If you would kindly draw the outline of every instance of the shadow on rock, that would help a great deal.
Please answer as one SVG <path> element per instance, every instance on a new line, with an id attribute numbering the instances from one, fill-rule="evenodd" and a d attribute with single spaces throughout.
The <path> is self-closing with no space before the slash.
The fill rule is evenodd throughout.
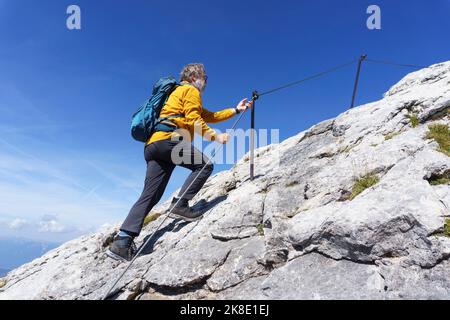
<path id="1" fill-rule="evenodd" d="M 226 195 L 221 195 L 209 201 L 202 199 L 194 205 L 191 207 L 194 211 L 198 211 L 202 213 L 203 214 L 214 207 L 221 202 L 227 199 L 228 196 Z"/>
<path id="2" fill-rule="evenodd" d="M 254 175 L 254 180 L 255 180 L 266 175 L 262 174 L 259 174 L 255 176 Z M 246 179 L 242 181 L 242 183 L 246 182 L 251 181 L 250 177 L 247 177 Z"/>
<path id="3" fill-rule="evenodd" d="M 142 250 L 141 255 L 145 255 L 149 254 L 153 252 L 154 246 L 159 239 L 167 232 L 177 232 L 179 231 L 190 223 L 181 219 L 174 219 L 173 221 L 161 229 L 156 231 L 153 235 L 151 233 L 144 238 L 143 243 L 148 242 Z M 210 201 L 206 201 L 203 199 L 196 203 L 192 208 L 194 211 L 199 211 L 203 214 L 214 207 L 219 203 L 225 200 L 227 197 L 226 195 L 222 195 L 217 197 Z M 150 241 L 147 240 L 151 237 Z M 199 221 L 195 222 L 198 223 Z"/>
<path id="4" fill-rule="evenodd" d="M 146 244 L 141 253 L 141 255 L 144 255 L 152 253 L 154 246 L 159 239 L 160 238 L 167 232 L 173 231 L 177 225 L 180 220 L 181 219 L 176 219 L 164 227 L 151 234 L 148 235 L 144 238 L 143 243 Z M 188 223 L 181 223 L 185 225 Z M 182 228 L 178 228 L 179 231 Z"/>

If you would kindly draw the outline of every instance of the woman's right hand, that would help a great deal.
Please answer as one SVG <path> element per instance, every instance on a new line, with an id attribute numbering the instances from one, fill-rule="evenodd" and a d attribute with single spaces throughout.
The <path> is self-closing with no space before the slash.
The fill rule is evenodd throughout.
<path id="1" fill-rule="evenodd" d="M 253 101 L 248 101 L 248 99 L 247 98 L 243 98 L 238 104 L 235 109 L 239 110 L 239 112 L 242 112 L 249 108 L 253 105 Z"/>
<path id="2" fill-rule="evenodd" d="M 216 140 L 218 143 L 225 144 L 227 143 L 230 137 L 231 136 L 227 133 L 221 133 L 216 136 Z"/>

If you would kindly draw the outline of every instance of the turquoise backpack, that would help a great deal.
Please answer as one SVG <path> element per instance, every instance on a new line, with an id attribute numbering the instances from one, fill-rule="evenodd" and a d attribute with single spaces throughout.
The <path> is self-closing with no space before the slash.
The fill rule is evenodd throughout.
<path id="1" fill-rule="evenodd" d="M 131 130 L 132 137 L 136 140 L 142 142 L 146 142 L 154 131 L 158 131 L 173 132 L 178 127 L 174 124 L 173 126 L 165 123 L 160 122 L 173 118 L 183 117 L 185 115 L 179 114 L 173 115 L 163 118 L 159 118 L 162 109 L 171 93 L 175 90 L 178 85 L 176 81 L 173 77 L 163 77 L 154 84 L 151 97 L 145 101 L 133 115 L 132 117 Z"/>

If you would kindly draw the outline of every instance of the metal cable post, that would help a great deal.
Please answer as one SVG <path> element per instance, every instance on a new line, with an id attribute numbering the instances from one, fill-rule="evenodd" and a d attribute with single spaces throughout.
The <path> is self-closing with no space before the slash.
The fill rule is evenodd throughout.
<path id="1" fill-rule="evenodd" d="M 350 108 L 353 108 L 354 106 L 357 89 L 360 75 L 361 67 L 363 61 L 366 60 L 367 56 L 366 54 L 362 54 L 359 59 L 357 71 L 354 87 L 351 104 Z"/>
<path id="2" fill-rule="evenodd" d="M 252 100 L 253 102 L 251 112 L 251 121 L 250 142 L 250 180 L 253 181 L 254 179 L 254 153 L 255 145 L 254 141 L 255 123 L 255 101 L 259 98 L 259 94 L 255 89 L 252 94 Z"/>

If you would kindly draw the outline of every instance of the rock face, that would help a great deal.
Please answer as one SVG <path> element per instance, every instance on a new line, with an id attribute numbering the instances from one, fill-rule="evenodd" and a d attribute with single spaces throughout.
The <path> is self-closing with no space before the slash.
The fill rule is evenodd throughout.
<path id="1" fill-rule="evenodd" d="M 450 61 L 409 74 L 387 92 L 382 100 L 354 108 L 333 119 L 322 122 L 276 145 L 270 145 L 256 150 L 256 180 L 249 181 L 248 156 L 240 160 L 231 170 L 218 173 L 210 179 L 192 202 L 204 209 L 205 215 L 199 222 L 187 223 L 166 218 L 165 213 L 145 227 L 137 242 L 138 246 L 164 221 L 161 228 L 114 291 L 113 299 L 414 299 L 450 299 L 450 238 L 441 235 L 446 220 L 450 215 L 450 188 L 449 184 L 433 185 L 429 182 L 435 177 L 450 177 L 450 159 L 445 153 L 437 151 L 438 143 L 425 137 L 430 124 L 449 124 L 450 90 Z M 100 299 L 127 265 L 107 258 L 104 251 L 117 229 L 110 229 L 69 242 L 38 259 L 11 272 L 2 281 L 0 299 Z M 350 196 L 356 179 L 369 175 L 378 177 L 378 182 L 354 197 Z M 163 213 L 168 207 L 170 199 L 152 210 Z"/>

